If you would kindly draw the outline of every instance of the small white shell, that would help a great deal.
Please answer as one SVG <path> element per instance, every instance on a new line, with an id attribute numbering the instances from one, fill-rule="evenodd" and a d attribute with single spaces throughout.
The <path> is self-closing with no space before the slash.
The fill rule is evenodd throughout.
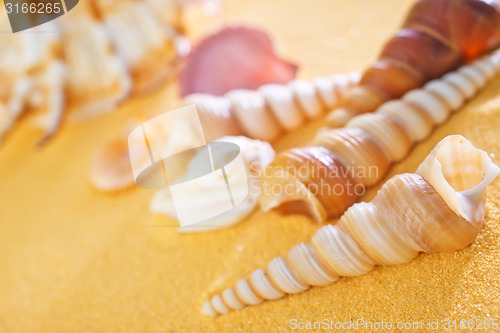
<path id="1" fill-rule="evenodd" d="M 198 112 L 207 141 L 212 141 L 223 136 L 234 135 L 243 135 L 242 130 L 234 114 L 231 109 L 231 103 L 225 98 L 207 94 L 200 94 L 192 94 L 184 98 L 181 105 L 185 106 L 191 104 L 195 104 Z"/>
<path id="2" fill-rule="evenodd" d="M 210 303 L 208 301 L 204 303 L 202 307 L 202 313 L 208 316 L 214 317 L 218 314 L 217 313 L 213 308 Z"/>

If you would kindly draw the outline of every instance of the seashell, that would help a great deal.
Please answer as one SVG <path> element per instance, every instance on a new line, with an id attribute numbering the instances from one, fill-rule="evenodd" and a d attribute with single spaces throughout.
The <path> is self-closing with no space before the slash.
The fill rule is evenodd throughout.
<path id="1" fill-rule="evenodd" d="M 260 205 L 268 209 L 277 208 L 285 212 L 303 213 L 311 216 L 317 221 L 324 221 L 327 217 L 340 215 L 344 210 L 355 202 L 357 198 L 356 189 L 358 184 L 346 167 L 340 162 L 339 158 L 323 147 L 315 146 L 309 146 L 302 149 L 293 149 L 282 154 L 278 154 L 276 158 L 264 172 L 262 176 L 261 185 Z"/>
<path id="2" fill-rule="evenodd" d="M 320 101 L 318 94 L 312 83 L 308 81 L 293 81 L 288 85 L 274 85 L 263 90 L 278 91 L 280 96 L 268 96 L 268 100 L 272 100 L 273 108 L 269 105 L 261 91 L 243 90 L 234 90 L 222 97 L 206 94 L 192 94 L 184 98 L 180 104 L 184 106 L 194 103 L 197 108 L 207 141 L 212 141 L 223 136 L 233 136 L 242 135 L 259 140 L 274 141 L 283 133 L 284 129 L 278 121 L 277 114 L 281 113 L 282 121 L 292 129 L 305 119 L 304 115 L 309 113 L 309 117 L 316 117 L 325 112 L 325 108 Z M 105 191 L 113 191 L 120 190 L 133 185 L 133 175 L 123 175 L 123 183 L 128 182 L 126 187 L 112 176 L 113 181 L 103 185 L 94 182 L 101 177 L 91 177 L 91 182 L 99 189 Z M 112 167 L 112 160 L 106 160 L 107 162 L 99 166 L 100 162 L 92 161 L 98 166 L 92 166 L 93 172 L 106 174 L 108 168 L 116 168 L 127 172 L 131 169 L 121 165 L 123 159 L 117 159 L 116 166 Z M 166 142 L 178 141 L 179 137 L 182 137 L 183 126 L 173 126 L 171 131 L 165 128 L 161 130 L 162 140 Z M 354 72 L 334 76 L 334 81 L 352 86 L 360 76 Z M 295 107 L 293 120 L 287 119 L 289 113 L 286 109 L 291 105 Z M 116 144 L 111 142 L 109 147 L 100 148 L 104 150 L 114 151 Z M 116 156 L 128 153 L 124 151 L 120 153 L 112 153 Z M 290 100 L 290 91 L 293 95 L 293 101 Z M 115 141 L 126 141 L 123 137 Z M 126 150 L 126 143 L 121 146 Z M 116 187 L 111 186 L 116 180 Z"/>
<path id="3" fill-rule="evenodd" d="M 428 91 L 436 96 L 446 103 L 448 108 L 453 112 L 459 108 L 464 102 L 465 97 L 462 94 L 459 89 L 452 85 L 453 84 L 448 83 L 443 80 L 439 80 L 435 79 L 435 80 L 430 81 L 423 86 L 424 90 Z M 495 72 L 493 70 L 492 74 Z"/>
<path id="4" fill-rule="evenodd" d="M 275 141 L 283 132 L 293 130 L 299 127 L 307 119 L 313 119 L 319 117 L 327 110 L 320 93 L 313 81 L 324 82 L 331 88 L 336 99 L 346 93 L 348 88 L 354 85 L 359 78 L 359 74 L 352 73 L 336 74 L 329 78 L 325 77 L 314 79 L 310 81 L 294 80 L 285 85 L 273 84 L 264 85 L 255 91 L 242 89 L 232 90 L 222 97 L 213 95 L 196 93 L 186 96 L 182 102 L 183 105 L 195 104 L 206 127 L 218 137 L 225 135 L 243 135 L 253 138 L 268 141 Z M 233 118 L 237 120 L 233 122 Z"/>
<path id="5" fill-rule="evenodd" d="M 240 148 L 247 169 L 249 178 L 248 183 L 237 182 L 235 177 L 239 177 L 241 173 L 230 166 L 225 168 L 225 173 L 233 191 L 238 191 L 237 185 L 241 187 L 241 190 L 249 189 L 249 193 L 243 201 L 231 209 L 215 217 L 199 223 L 179 228 L 179 232 L 197 232 L 214 230 L 231 226 L 241 221 L 247 217 L 257 208 L 259 191 L 259 177 L 263 170 L 273 159 L 276 154 L 269 143 L 250 139 L 241 136 L 237 137 L 232 137 L 226 136 L 215 141 L 236 143 Z M 165 215 L 177 219 L 175 206 L 169 189 L 167 188 L 157 192 L 151 201 L 150 208 L 152 212 Z M 206 181 L 203 185 L 206 198 L 202 200 L 203 204 L 211 207 L 215 205 L 227 205 L 227 189 L 221 194 L 218 184 L 214 184 L 213 188 L 208 188 Z M 195 155 L 186 167 L 186 173 L 178 176 L 186 179 L 190 179 L 189 174 L 193 169 L 195 173 L 199 169 L 200 161 L 204 156 Z M 200 187 L 196 179 L 189 181 L 189 187 L 183 189 L 186 200 L 192 203 L 193 194 L 199 191 Z M 203 210 L 203 206 L 199 205 L 197 209 Z M 239 165 L 230 164 L 235 167 Z M 181 203 L 176 202 L 177 205 Z"/>
<path id="6" fill-rule="evenodd" d="M 319 117 L 324 111 L 324 107 L 318 97 L 316 89 L 312 83 L 308 81 L 300 80 L 295 80 L 288 83 L 288 85 L 292 90 L 293 94 L 298 102 L 301 108 L 309 119 L 313 119 Z"/>
<path id="7" fill-rule="evenodd" d="M 385 103 L 380 106 L 375 113 L 387 115 L 393 119 L 404 128 L 405 133 L 409 136 L 412 142 L 419 142 L 426 138 L 431 132 L 434 127 L 433 121 L 429 115 L 415 105 L 410 104 L 400 100 L 393 100 Z M 350 121 L 354 121 L 356 117 Z"/>
<path id="8" fill-rule="evenodd" d="M 441 76 L 474 59 L 500 45 L 500 11 L 497 2 L 472 0 L 424 0 L 416 2 L 409 12 L 403 25 L 392 38 L 387 41 L 377 61 L 364 72 L 358 87 L 354 89 L 343 99 L 340 109 L 332 111 L 327 119 L 331 127 L 343 126 L 351 118 L 361 113 L 373 112 L 383 103 L 392 99 L 399 98 L 409 91 L 421 87 L 427 82 Z M 464 66 L 461 71 L 478 87 L 483 86 L 492 66 L 482 65 Z M 427 97 L 427 103 L 431 103 Z M 480 73 L 482 68 L 484 73 Z"/>
<path id="9" fill-rule="evenodd" d="M 231 136 L 240 135 L 243 131 L 237 120 L 235 115 L 232 111 L 231 104 L 228 99 L 208 94 L 192 94 L 183 99 L 182 104 L 183 105 L 195 104 L 197 108 L 207 141 L 212 141 L 224 136 Z"/>
<path id="10" fill-rule="evenodd" d="M 475 87 L 474 85 L 469 78 L 457 72 L 452 72 L 443 76 L 442 80 L 454 86 L 458 89 L 459 89 L 463 96 L 467 99 L 471 98 L 475 93 Z"/>
<path id="11" fill-rule="evenodd" d="M 413 145 L 427 137 L 435 126 L 444 122 L 449 116 L 452 110 L 460 107 L 468 97 L 473 95 L 482 87 L 477 83 L 487 81 L 486 75 L 478 70 L 474 73 L 481 75 L 483 79 L 473 83 L 469 75 L 463 74 L 471 70 L 450 72 L 441 79 L 433 81 L 424 87 L 406 93 L 401 99 L 389 101 L 383 104 L 372 114 L 360 115 L 351 119 L 345 128 L 329 129 L 320 131 L 309 147 L 297 148 L 278 154 L 275 161 L 269 165 L 263 176 L 262 186 L 263 192 L 259 200 L 263 210 L 278 209 L 282 212 L 304 213 L 309 215 L 317 222 L 323 222 L 327 218 L 337 217 L 346 210 L 355 199 L 364 193 L 365 187 L 374 185 L 384 176 L 391 163 L 402 159 L 409 151 Z M 316 165 L 318 161 L 336 161 L 343 172 L 316 175 L 311 173 L 309 165 Z M 311 191 L 327 180 L 339 188 L 343 194 L 348 192 L 352 195 L 340 195 L 331 191 Z M 484 59 L 479 59 L 466 67 L 473 69 L 476 63 L 488 61 L 493 64 L 497 59 L 497 54 L 493 54 Z M 279 170 L 293 165 L 293 170 L 309 170 L 309 174 L 297 176 L 295 171 L 284 173 Z M 269 189 L 284 188 L 288 187 L 297 191 L 296 193 L 281 193 Z M 354 180 L 346 180 L 346 173 Z M 318 150 L 318 146 L 328 148 L 325 150 Z M 311 150 L 318 152 L 312 156 Z M 298 163 L 296 156 L 302 157 Z M 338 209 L 325 208 L 334 206 Z M 493 65 L 488 68 L 499 68 Z"/>
<path id="12" fill-rule="evenodd" d="M 392 119 L 390 116 L 377 112 L 378 113 L 365 114 L 355 117 L 345 125 L 349 128 L 351 127 L 358 128 L 364 131 L 378 147 L 389 162 L 396 162 L 402 159 L 407 153 L 412 142 L 409 136 L 403 127 L 399 125 L 397 121 Z"/>
<path id="13" fill-rule="evenodd" d="M 180 93 L 182 97 L 194 93 L 206 93 L 220 96 L 232 90 L 239 89 L 256 89 L 262 85 L 270 83 L 285 84 L 294 78 L 297 70 L 297 66 L 281 59 L 275 54 L 271 40 L 265 32 L 257 29 L 244 26 L 229 26 L 205 38 L 195 46 L 183 65 L 179 74 Z"/>
<path id="14" fill-rule="evenodd" d="M 468 77 L 475 86 L 476 84 L 476 88 L 480 88 L 480 87 L 484 86 L 487 81 L 487 79 L 483 73 L 479 70 L 472 66 L 466 65 L 461 67 L 458 71 L 460 73 Z"/>
<path id="15" fill-rule="evenodd" d="M 365 186 L 371 186 L 377 183 L 383 177 L 389 166 L 389 161 L 379 145 L 376 144 L 366 132 L 359 128 L 353 127 L 343 128 L 334 131 L 328 131 L 320 132 L 312 142 L 312 144 L 325 147 L 339 159 L 341 163 L 349 169 L 353 178 L 359 183 Z M 369 169 L 376 170 L 373 172 Z"/>
<path id="16" fill-rule="evenodd" d="M 331 78 L 325 77 L 315 77 L 312 81 L 324 105 L 328 108 L 333 108 L 338 103 L 339 99 L 339 95 L 337 94 L 335 81 Z"/>
<path id="17" fill-rule="evenodd" d="M 422 89 L 415 89 L 405 94 L 402 98 L 404 102 L 415 105 L 428 114 L 431 118 L 434 124 L 438 125 L 443 123 L 448 117 L 451 110 L 442 102 L 438 98 L 434 97 L 431 93 Z"/>
<path id="18" fill-rule="evenodd" d="M 59 128 L 63 114 L 69 106 L 75 109 L 74 118 L 84 118 L 113 108 L 130 95 L 133 80 L 134 91 L 144 90 L 154 86 L 173 72 L 173 62 L 185 51 L 186 41 L 180 38 L 182 1 L 162 0 L 123 1 L 111 0 L 97 0 L 92 2 L 82 2 L 67 16 L 44 24 L 43 28 L 38 27 L 32 28 L 33 32 L 42 30 L 51 32 L 47 34 L 28 33 L 24 34 L 5 34 L 0 37 L 0 78 L 6 85 L 0 88 L 0 99 L 6 104 L 13 104 L 16 109 L 3 113 L 9 115 L 9 119 L 2 126 L 0 136 L 14 126 L 21 114 L 27 110 L 34 111 L 34 124 L 43 129 L 44 133 L 40 143 L 46 142 Z M 32 89 L 19 101 L 19 94 L 14 96 L 16 82 L 29 81 Z M 8 27 L 8 18 L 5 14 L 1 19 L 0 25 Z"/>
<path id="19" fill-rule="evenodd" d="M 144 2 L 109 0 L 98 0 L 94 2 L 104 26 L 118 55 L 133 79 L 133 87 L 135 91 L 144 91 L 156 86 L 172 73 L 174 61 L 177 55 L 174 40 L 177 34 L 173 28 L 168 29 L 155 14 L 150 6 Z"/>
<path id="20" fill-rule="evenodd" d="M 312 237 L 309 244 L 300 243 L 293 247 L 284 258 L 278 257 L 272 260 L 265 269 L 259 269 L 250 276 L 257 275 L 263 279 L 252 278 L 250 286 L 253 294 L 261 296 L 254 302 L 245 301 L 240 290 L 249 285 L 244 279 L 235 286 L 235 295 L 241 302 L 225 302 L 217 295 L 201 306 L 203 313 L 212 316 L 241 308 L 241 304 L 258 304 L 265 300 L 281 298 L 283 294 L 303 292 L 312 286 L 334 283 L 341 276 L 355 276 L 368 273 L 377 265 L 393 265 L 408 262 L 420 252 L 439 252 L 460 250 L 473 242 L 481 230 L 485 212 L 485 199 L 486 187 L 500 172 L 500 168 L 494 164 L 486 153 L 476 148 L 462 136 L 453 135 L 445 138 L 434 148 L 415 173 L 394 176 L 385 183 L 371 202 L 356 203 L 348 209 L 336 225 L 327 225 L 319 229 Z"/>
<path id="21" fill-rule="evenodd" d="M 295 100 L 291 89 L 285 85 L 271 84 L 267 84 L 260 87 L 258 90 L 264 97 L 269 107 L 282 128 L 287 131 L 291 131 L 296 129 L 303 124 L 305 116 L 300 109 Z"/>
<path id="22" fill-rule="evenodd" d="M 3 34 L 0 37 L 0 79 L 3 83 L 0 89 L 0 100 L 4 105 L 2 109 L 2 123 L 0 126 L 0 139 L 13 127 L 25 110 L 31 107 L 40 107 L 38 103 L 33 103 L 32 96 L 35 95 L 35 89 L 38 83 L 36 81 L 38 77 L 47 71 L 48 65 L 53 59 L 55 52 L 55 45 L 58 39 L 57 33 L 51 34 L 37 34 L 41 27 L 34 27 L 32 33 L 10 34 Z M 0 20 L 1 26 L 6 26 L 8 19 L 6 14 Z M 53 23 L 49 22 L 45 26 L 50 29 L 53 27 Z"/>
<path id="23" fill-rule="evenodd" d="M 182 24 L 181 20 L 182 12 L 182 7 L 180 1 L 176 0 L 145 0 L 145 2 L 153 11 L 161 22 L 167 27 L 172 27 L 178 30 L 182 29 Z"/>
<path id="24" fill-rule="evenodd" d="M 126 139 L 117 139 L 103 146 L 95 152 L 92 158 L 91 165 L 89 173 L 89 177 L 94 187 L 102 191 L 118 191 L 129 187 L 136 183 L 131 169 L 128 143 Z M 143 156 L 143 161 L 149 161 L 149 156 Z"/>
<path id="25" fill-rule="evenodd" d="M 232 90 L 224 96 L 231 102 L 231 106 L 234 113 L 245 133 L 248 133 L 249 137 L 265 141 L 274 141 L 281 133 L 281 129 L 278 122 L 267 105 L 264 98 L 260 92 L 249 90 Z"/>

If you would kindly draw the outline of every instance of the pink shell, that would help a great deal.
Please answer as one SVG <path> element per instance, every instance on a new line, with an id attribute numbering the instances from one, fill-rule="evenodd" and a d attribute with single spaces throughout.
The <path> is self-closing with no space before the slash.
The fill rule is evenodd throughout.
<path id="1" fill-rule="evenodd" d="M 232 26 L 224 28 L 218 32 L 207 37 L 197 44 L 190 55 L 186 58 L 179 74 L 180 90 L 182 97 L 193 93 L 206 93 L 220 96 L 231 90 L 238 89 L 249 89 L 253 90 L 265 84 L 271 83 L 284 84 L 294 79 L 297 69 L 296 65 L 278 58 L 273 49 L 271 41 L 267 34 L 260 30 L 243 26 Z"/>

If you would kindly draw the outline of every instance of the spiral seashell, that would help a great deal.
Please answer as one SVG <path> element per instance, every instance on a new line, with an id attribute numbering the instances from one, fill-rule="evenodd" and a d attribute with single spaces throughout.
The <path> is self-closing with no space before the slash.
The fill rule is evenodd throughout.
<path id="1" fill-rule="evenodd" d="M 177 54 L 174 42 L 176 35 L 175 29 L 166 27 L 147 2 L 112 0 L 95 0 L 94 3 L 113 44 L 134 82 L 133 87 L 134 91 L 144 91 L 150 89 L 163 81 L 171 74 L 173 67 L 165 64 L 173 64 Z"/>
<path id="2" fill-rule="evenodd" d="M 235 136 L 242 135 L 255 139 L 266 141 L 274 141 L 286 130 L 294 130 L 307 119 L 317 118 L 327 110 L 320 98 L 317 90 L 312 82 L 295 80 L 286 85 L 271 84 L 260 87 L 257 91 L 240 89 L 231 91 L 223 97 L 197 93 L 186 96 L 181 102 L 181 106 L 192 104 L 196 105 L 205 134 L 206 140 L 212 141 L 225 136 Z M 131 171 L 123 156 L 128 156 L 126 145 L 116 143 L 125 139 L 121 138 L 109 143 L 96 152 L 96 157 L 92 162 L 90 174 L 91 181 L 96 188 L 103 191 L 113 191 L 125 189 L 134 184 Z M 347 73 L 342 75 L 334 75 L 329 78 L 336 90 L 336 94 L 346 93 L 347 88 L 359 81 L 359 73 Z M 326 218 L 326 213 L 320 202 L 316 201 L 310 211 L 322 220 Z M 182 129 L 171 131 L 163 128 L 163 133 L 158 134 L 164 136 L 166 142 L 179 139 L 173 133 L 181 133 Z M 302 195 L 307 195 L 310 202 L 314 196 L 307 191 L 299 191 Z M 102 157 L 105 152 L 117 159 L 109 159 Z M 346 198 L 345 204 L 350 204 L 354 202 L 351 198 Z M 343 212 L 338 210 L 341 206 L 333 210 L 337 214 Z M 109 177 L 110 181 L 105 181 L 105 177 Z M 355 186 L 352 182 L 346 185 Z"/>
<path id="3" fill-rule="evenodd" d="M 256 139 L 268 141 L 273 141 L 280 137 L 284 132 L 292 131 L 298 128 L 308 119 L 314 119 L 319 117 L 338 102 L 351 86 L 357 83 L 359 79 L 359 73 L 334 74 L 330 77 L 323 77 L 315 78 L 310 81 L 294 80 L 285 85 L 275 84 L 266 84 L 255 90 L 238 89 L 230 91 L 222 97 L 215 96 L 208 94 L 192 94 L 185 97 L 181 105 L 195 104 L 206 127 L 217 133 L 218 137 L 226 135 L 243 135 Z"/>
<path id="4" fill-rule="evenodd" d="M 95 0 L 89 1 L 74 1 L 71 7 L 71 14 L 46 23 L 41 27 L 32 28 L 33 32 L 44 30 L 53 32 L 49 34 L 4 35 L 0 39 L 0 76 L 5 88 L 0 90 L 0 100 L 6 105 L 5 120 L 0 127 L 0 138 L 15 126 L 22 114 L 28 112 L 33 114 L 33 123 L 45 131 L 39 143 L 44 143 L 57 132 L 64 118 L 64 113 L 71 109 L 70 117 L 81 119 L 111 110 L 130 96 L 132 92 L 137 92 L 152 88 L 172 74 L 175 63 L 186 49 L 182 41 L 181 11 L 184 1 L 172 0 L 143 0 L 137 1 Z M 21 96 L 18 91 L 26 86 L 24 81 L 28 81 L 31 86 L 28 93 Z M 0 23 L 7 24 L 7 15 L 3 15 Z"/>
<path id="5" fill-rule="evenodd" d="M 195 104 L 197 108 L 207 141 L 211 141 L 227 135 L 232 136 L 237 135 L 242 132 L 242 130 L 234 113 L 231 108 L 231 104 L 229 100 L 225 98 L 207 94 L 192 94 L 183 99 L 183 105 Z"/>
<path id="6" fill-rule="evenodd" d="M 182 227 L 177 230 L 182 233 L 210 231 L 231 226 L 243 220 L 258 208 L 259 182 L 259 175 L 275 156 L 275 152 L 269 143 L 240 136 L 226 136 L 214 141 L 216 142 L 233 143 L 239 146 L 247 172 L 247 181 L 241 181 L 241 164 L 230 164 L 224 168 L 225 175 L 233 193 L 240 191 L 244 193 L 248 192 L 245 198 L 233 208 L 204 221 Z M 189 183 L 184 185 L 182 196 L 177 196 L 174 202 L 171 192 L 168 188 L 160 190 L 155 194 L 150 204 L 151 212 L 168 216 L 174 219 L 178 218 L 176 207 L 183 204 L 190 206 L 195 196 L 199 202 L 197 209 L 204 212 L 214 207 L 220 206 L 222 211 L 227 205 L 227 191 L 225 187 L 221 188 L 220 183 L 216 180 L 201 183 L 196 178 L 192 179 L 192 175 L 197 176 L 199 172 L 199 166 L 204 164 L 206 156 L 202 153 L 191 158 L 181 173 L 177 176 L 176 181 L 188 178 Z M 218 153 L 217 160 L 232 160 L 232 151 L 230 149 Z M 200 187 L 205 189 L 200 197 Z"/>
<path id="7" fill-rule="evenodd" d="M 498 52 L 460 68 L 456 71 L 447 74 L 441 79 L 431 81 L 423 87 L 408 92 L 400 99 L 384 103 L 374 113 L 360 115 L 351 119 L 344 128 L 330 129 L 320 131 L 309 147 L 296 148 L 279 154 L 264 173 L 260 201 L 263 210 L 278 209 L 282 212 L 304 213 L 309 215 L 317 222 L 323 222 L 326 218 L 337 217 L 347 209 L 357 197 L 364 193 L 365 187 L 374 185 L 383 178 L 391 164 L 404 158 L 414 144 L 426 138 L 436 125 L 444 123 L 453 111 L 459 108 L 499 71 Z M 330 166 L 329 173 L 319 173 L 310 165 L 316 165 L 318 170 L 320 163 L 325 164 L 325 160 Z M 287 187 L 296 189 L 296 193 L 275 190 Z M 327 182 L 336 186 L 337 190 L 333 191 L 328 188 Z M 308 174 L 297 176 L 300 170 L 308 170 Z M 486 70 L 494 70 L 494 73 L 485 74 Z M 301 156 L 301 162 L 297 163 L 297 156 Z M 286 173 L 279 171 L 286 168 Z M 327 148 L 322 150 L 318 147 Z"/>
<path id="8" fill-rule="evenodd" d="M 111 43 L 102 25 L 98 23 L 91 13 L 90 9 L 84 7 L 76 9 L 72 14 L 72 20 L 60 20 L 61 41 L 64 46 L 63 55 L 67 69 L 72 74 L 67 76 L 66 85 L 68 92 L 68 99 L 77 109 L 77 116 L 83 118 L 111 109 L 124 99 L 130 91 L 131 82 L 125 67 L 122 62 L 112 51 Z"/>
<path id="9" fill-rule="evenodd" d="M 336 225 L 327 225 L 319 229 L 312 237 L 309 243 L 296 244 L 284 257 L 274 258 L 265 269 L 258 269 L 246 280 L 242 280 L 232 289 L 226 289 L 226 297 L 216 295 L 202 306 L 203 313 L 211 316 L 242 308 L 242 305 L 255 305 L 267 300 L 279 299 L 286 294 L 300 293 L 312 286 L 323 286 L 333 283 L 341 276 L 355 276 L 368 273 L 377 265 L 393 265 L 409 262 L 420 252 L 433 252 L 456 251 L 472 243 L 481 230 L 485 214 L 485 195 L 487 186 L 500 172 L 500 168 L 493 163 L 487 153 L 476 148 L 462 136 L 454 135 L 445 138 L 437 145 L 419 167 L 416 173 L 396 175 L 385 183 L 371 202 L 356 203 L 348 209 Z"/>

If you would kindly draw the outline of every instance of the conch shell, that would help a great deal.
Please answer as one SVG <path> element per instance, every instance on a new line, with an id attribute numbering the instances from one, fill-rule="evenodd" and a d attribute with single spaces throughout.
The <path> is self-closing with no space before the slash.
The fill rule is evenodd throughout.
<path id="1" fill-rule="evenodd" d="M 296 244 L 285 256 L 273 259 L 266 268 L 254 271 L 248 279 L 240 280 L 235 287 L 225 289 L 221 295 L 216 295 L 201 308 L 204 313 L 211 316 L 282 297 L 288 293 L 300 293 L 312 286 L 323 286 L 335 282 L 339 277 L 365 274 L 378 265 L 392 265 L 408 262 L 420 252 L 433 252 L 456 251 L 472 243 L 481 230 L 485 214 L 485 195 L 487 186 L 500 172 L 500 168 L 493 163 L 487 153 L 476 148 L 462 136 L 454 135 L 442 140 L 419 167 L 416 173 L 396 175 L 385 183 L 372 201 L 355 204 L 348 209 L 336 225 L 327 225 L 319 229 L 312 237 L 310 242 Z"/>
<path id="2" fill-rule="evenodd" d="M 384 103 L 374 113 L 362 114 L 351 119 L 344 128 L 321 130 L 309 146 L 293 149 L 280 153 L 264 172 L 262 184 L 261 207 L 265 210 L 277 208 L 284 212 L 304 213 L 309 215 L 317 222 L 322 222 L 329 218 L 337 217 L 341 214 L 364 193 L 364 189 L 377 183 L 383 178 L 391 164 L 404 158 L 414 144 L 426 138 L 436 125 L 444 123 L 453 111 L 461 107 L 466 100 L 478 92 L 500 69 L 499 51 L 447 74 L 443 78 L 431 81 L 421 88 L 410 91 L 400 99 Z"/>

